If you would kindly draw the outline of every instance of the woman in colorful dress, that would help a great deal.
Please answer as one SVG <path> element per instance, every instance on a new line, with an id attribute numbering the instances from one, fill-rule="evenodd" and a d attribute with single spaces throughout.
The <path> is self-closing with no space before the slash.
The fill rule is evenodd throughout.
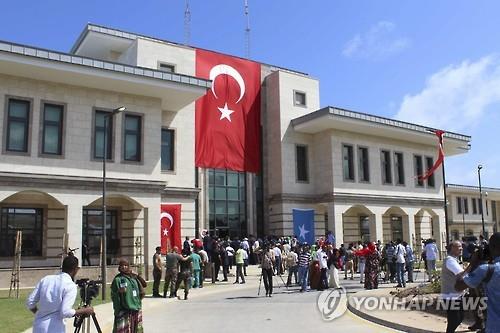
<path id="1" fill-rule="evenodd" d="M 362 256 L 366 258 L 365 271 L 364 288 L 369 290 L 378 288 L 378 272 L 380 259 L 380 255 L 376 248 L 375 243 L 369 243 L 367 248 L 354 252 L 358 256 Z"/>

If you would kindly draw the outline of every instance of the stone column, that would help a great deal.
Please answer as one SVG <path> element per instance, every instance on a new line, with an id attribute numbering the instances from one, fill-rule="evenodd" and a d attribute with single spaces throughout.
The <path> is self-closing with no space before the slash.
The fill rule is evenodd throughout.
<path id="1" fill-rule="evenodd" d="M 82 229 L 83 207 L 83 203 L 77 201 L 65 206 L 66 214 L 66 231 L 68 235 L 68 247 L 73 248 L 80 248 L 75 251 L 75 255 L 79 260 L 81 265 L 83 265 L 82 250 Z"/>
<path id="2" fill-rule="evenodd" d="M 334 203 L 330 202 L 327 209 L 328 213 L 328 229 L 332 231 L 335 237 L 336 245 L 338 248 L 343 242 L 343 223 L 342 210 L 340 206 L 336 207 Z"/>
<path id="3" fill-rule="evenodd" d="M 409 216 L 403 217 L 403 241 L 406 241 L 410 246 L 413 249 L 415 245 L 413 242 L 416 238 L 415 217 L 415 216 L 418 211 L 417 209 L 407 209 L 406 211 L 408 215 Z"/>
<path id="4" fill-rule="evenodd" d="M 379 209 L 375 207 L 368 207 L 370 210 L 374 212 L 370 218 L 372 223 L 370 225 L 370 233 L 372 241 L 377 242 L 379 239 L 384 245 L 383 228 L 383 217 L 384 211 L 383 209 Z"/>

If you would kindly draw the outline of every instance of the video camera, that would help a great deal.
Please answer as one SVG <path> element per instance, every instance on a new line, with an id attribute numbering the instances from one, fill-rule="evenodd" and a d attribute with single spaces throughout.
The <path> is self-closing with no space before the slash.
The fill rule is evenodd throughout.
<path id="1" fill-rule="evenodd" d="M 92 299 L 96 297 L 99 293 L 99 286 L 102 285 L 102 281 L 98 280 L 91 280 L 87 278 L 83 278 L 85 279 L 80 279 L 76 281 L 76 283 L 80 289 L 80 295 L 82 302 L 85 306 L 90 305 Z"/>
<path id="2" fill-rule="evenodd" d="M 482 262 L 489 262 L 491 259 L 489 245 L 486 243 L 482 243 L 478 244 L 474 243 L 470 243 L 467 247 L 468 252 L 471 254 L 477 252 L 480 260 Z"/>

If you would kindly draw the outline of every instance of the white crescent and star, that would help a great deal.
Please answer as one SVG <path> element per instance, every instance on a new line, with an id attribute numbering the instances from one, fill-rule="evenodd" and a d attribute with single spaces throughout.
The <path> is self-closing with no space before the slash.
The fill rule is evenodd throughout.
<path id="1" fill-rule="evenodd" d="M 229 120 L 231 122 L 230 114 L 231 115 L 235 111 L 228 109 L 227 103 L 226 102 L 223 108 L 218 107 L 219 111 L 221 112 L 220 119 L 221 120 L 225 118 Z"/>
<path id="2" fill-rule="evenodd" d="M 174 220 L 172 215 L 167 212 L 162 212 L 160 216 L 160 220 L 163 220 L 163 218 L 167 218 L 170 222 L 170 226 L 168 229 L 166 228 L 162 230 L 164 236 L 168 236 L 168 232 L 172 227 L 174 223 Z"/>
<path id="3" fill-rule="evenodd" d="M 211 69 L 209 74 L 209 78 L 212 82 L 212 86 L 211 89 L 214 96 L 217 100 L 218 97 L 215 91 L 215 79 L 220 75 L 227 75 L 233 77 L 236 81 L 240 89 L 240 95 L 236 103 L 236 104 L 240 102 L 243 97 L 245 93 L 246 88 L 245 83 L 241 75 L 237 70 L 230 66 L 225 64 L 220 64 L 215 66 Z M 221 113 L 220 120 L 226 119 L 231 123 L 231 114 L 235 112 L 229 109 L 226 101 L 223 108 L 219 107 L 217 108 Z"/>

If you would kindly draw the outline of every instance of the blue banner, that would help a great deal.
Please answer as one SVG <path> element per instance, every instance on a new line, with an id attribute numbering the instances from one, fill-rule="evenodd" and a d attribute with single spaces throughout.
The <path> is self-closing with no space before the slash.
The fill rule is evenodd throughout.
<path id="1" fill-rule="evenodd" d="M 302 243 L 314 244 L 315 240 L 314 219 L 314 209 L 292 209 L 293 213 L 293 231 L 299 242 Z"/>

